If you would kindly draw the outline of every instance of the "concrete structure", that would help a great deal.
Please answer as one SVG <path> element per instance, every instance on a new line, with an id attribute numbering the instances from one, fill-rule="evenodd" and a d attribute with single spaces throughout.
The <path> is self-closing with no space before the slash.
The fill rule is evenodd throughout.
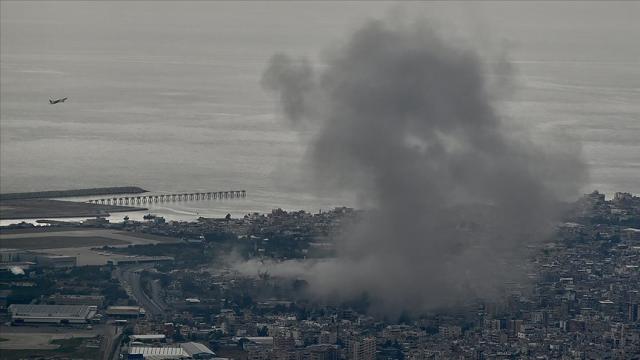
<path id="1" fill-rule="evenodd" d="M 23 261 L 20 255 L 24 252 L 23 250 L 6 248 L 4 249 L 0 249 L 0 262 L 14 262 Z"/>
<path id="2" fill-rule="evenodd" d="M 40 255 L 36 256 L 36 263 L 40 266 L 45 267 L 62 268 L 71 267 L 75 267 L 78 259 L 74 256 L 58 255 L 50 255 Z"/>
<path id="3" fill-rule="evenodd" d="M 318 340 L 319 344 L 336 344 L 337 342 L 337 332 L 323 331 L 322 331 L 319 336 Z"/>
<path id="4" fill-rule="evenodd" d="M 20 304 L 13 304 L 9 306 L 8 311 L 14 324 L 25 323 L 52 323 L 59 324 L 88 323 L 95 315 L 98 309 L 94 306 L 82 305 L 42 305 Z"/>
<path id="5" fill-rule="evenodd" d="M 349 359 L 358 360 L 376 360 L 376 341 L 374 337 L 369 337 L 360 340 L 354 341 L 350 344 L 349 353 Z"/>
<path id="6" fill-rule="evenodd" d="M 295 348 L 295 340 L 291 333 L 285 332 L 279 332 L 273 336 L 273 346 L 274 350 L 290 350 Z"/>
<path id="7" fill-rule="evenodd" d="M 621 238 L 623 241 L 636 242 L 640 243 L 640 229 L 632 228 L 626 228 L 621 230 Z"/>
<path id="8" fill-rule="evenodd" d="M 232 190 L 230 191 L 210 192 L 192 193 L 166 194 L 139 196 L 119 197 L 111 198 L 93 199 L 86 201 L 89 203 L 107 205 L 130 205 L 179 201 L 209 200 L 214 199 L 223 199 L 246 198 L 246 190 Z"/>
<path id="9" fill-rule="evenodd" d="M 299 352 L 297 358 L 304 360 L 338 360 L 338 351 L 336 345 L 320 344 L 309 346 Z"/>
<path id="10" fill-rule="evenodd" d="M 145 316 L 146 312 L 144 308 L 137 306 L 109 306 L 106 311 L 107 316 L 126 318 L 127 317 L 132 318 Z"/>
<path id="11" fill-rule="evenodd" d="M 188 342 L 186 343 L 182 343 L 181 346 L 189 355 L 192 359 L 212 359 L 216 354 L 203 344 L 195 342 Z"/>
<path id="12" fill-rule="evenodd" d="M 250 341 L 249 342 L 257 344 L 263 346 L 273 347 L 274 343 L 274 338 L 272 337 L 267 336 L 263 337 L 233 337 L 231 341 L 238 342 L 242 339 L 246 339 Z"/>
<path id="13" fill-rule="evenodd" d="M 173 262 L 174 258 L 170 256 L 131 256 L 125 258 L 111 259 L 107 261 L 107 264 L 112 265 L 137 264 L 142 263 L 162 263 Z"/>
<path id="14" fill-rule="evenodd" d="M 184 359 L 189 357 L 182 347 L 178 346 L 165 347 L 139 346 L 131 346 L 128 351 L 128 359 L 140 359 L 140 355 L 142 355 L 142 359 L 149 360 L 157 360 L 180 359 Z"/>
<path id="15" fill-rule="evenodd" d="M 25 270 L 28 270 L 34 267 L 36 264 L 32 262 L 12 262 L 8 263 L 0 263 L 0 270 L 3 270 L 11 272 L 14 274 L 24 274 Z"/>
<path id="16" fill-rule="evenodd" d="M 166 335 L 162 334 L 140 334 L 138 335 L 131 335 L 129 338 L 131 342 L 156 343 L 161 342 L 165 342 L 166 340 Z"/>
<path id="17" fill-rule="evenodd" d="M 177 346 L 168 346 L 164 347 L 154 346 L 132 346 L 128 351 L 128 358 L 133 359 L 140 359 L 140 355 L 142 355 L 142 359 L 149 360 L 189 359 L 213 359 L 216 355 L 207 347 L 201 343 L 190 342 L 186 343 L 182 343 Z"/>
<path id="18" fill-rule="evenodd" d="M 47 301 L 57 305 L 86 305 L 95 306 L 99 308 L 103 305 L 105 298 L 104 296 L 92 295 L 65 295 L 55 294 L 48 297 Z"/>

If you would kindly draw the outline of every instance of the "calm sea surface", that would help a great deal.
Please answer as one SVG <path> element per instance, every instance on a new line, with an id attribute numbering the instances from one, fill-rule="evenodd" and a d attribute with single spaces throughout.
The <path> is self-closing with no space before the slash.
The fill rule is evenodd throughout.
<path id="1" fill-rule="evenodd" d="M 382 3 L 269 3 L 126 3 L 118 2 L 24 3 L 2 2 L 0 69 L 0 191 L 9 192 L 134 185 L 159 193 L 247 189 L 247 199 L 160 204 L 151 209 L 156 213 L 175 219 L 266 211 L 275 208 L 316 210 L 355 203 L 347 195 L 316 194 L 300 176 L 306 146 L 298 134 L 290 129 L 279 114 L 274 100 L 260 88 L 260 76 L 270 56 L 278 51 L 319 59 L 324 48 L 342 40 L 347 32 L 369 17 L 384 16 L 390 5 Z M 638 47 L 630 45 L 640 32 L 631 15 L 639 9 L 635 3 L 618 10 L 590 5 L 603 21 L 588 27 L 589 14 L 582 14 L 570 30 L 563 27 L 567 20 L 560 15 L 574 13 L 570 7 L 558 7 L 555 17 L 510 7 L 505 21 L 488 4 L 471 11 L 460 5 L 417 4 L 419 11 L 453 28 L 463 37 L 480 27 L 492 43 L 504 43 L 514 67 L 515 84 L 513 94 L 495 105 L 506 118 L 528 125 L 537 135 L 580 141 L 590 172 L 590 181 L 584 190 L 640 192 L 640 60 Z M 66 104 L 49 106 L 48 97 L 70 96 Z M 550 23 L 538 24 L 543 16 Z"/>

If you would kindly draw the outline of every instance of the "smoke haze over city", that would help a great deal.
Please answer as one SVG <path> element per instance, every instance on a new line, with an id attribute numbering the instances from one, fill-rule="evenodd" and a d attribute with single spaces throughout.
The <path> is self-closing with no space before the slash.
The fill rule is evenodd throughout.
<path id="1" fill-rule="evenodd" d="M 381 360 L 462 359 L 640 359 L 640 46 L 640 1 L 128 1 L 0 1 L 0 359 L 80 359 Z"/>
<path id="2" fill-rule="evenodd" d="M 489 88 L 484 64 L 473 49 L 460 46 L 424 21 L 406 23 L 390 20 L 371 20 L 362 25 L 345 42 L 326 52 L 326 67 L 314 68 L 309 60 L 286 54 L 274 54 L 264 74 L 263 86 L 275 93 L 286 116 L 308 141 L 307 164 L 319 191 L 342 189 L 355 193 L 362 207 L 370 209 L 360 223 L 347 229 L 340 241 L 337 260 L 299 268 L 301 276 L 308 280 L 312 292 L 330 299 L 369 296 L 375 311 L 425 310 L 455 303 L 463 299 L 496 296 L 508 281 L 522 278 L 524 269 L 517 267 L 527 244 L 542 241 L 558 215 L 558 204 L 561 199 L 577 195 L 587 175 L 579 149 L 575 144 L 536 144 L 524 129 L 515 130 L 498 115 L 492 102 L 501 89 Z M 492 82 L 492 86 L 506 86 L 504 82 Z"/>

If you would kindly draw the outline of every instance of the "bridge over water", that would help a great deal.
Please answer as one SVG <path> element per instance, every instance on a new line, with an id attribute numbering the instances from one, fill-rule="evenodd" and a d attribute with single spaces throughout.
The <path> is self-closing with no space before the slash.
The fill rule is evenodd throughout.
<path id="1" fill-rule="evenodd" d="M 132 196 L 115 197 L 111 198 L 92 199 L 85 202 L 89 203 L 107 205 L 129 205 L 155 203 L 182 201 L 192 201 L 218 199 L 231 199 L 246 198 L 246 190 L 232 190 L 230 191 L 208 192 L 161 194 L 152 195 Z"/>

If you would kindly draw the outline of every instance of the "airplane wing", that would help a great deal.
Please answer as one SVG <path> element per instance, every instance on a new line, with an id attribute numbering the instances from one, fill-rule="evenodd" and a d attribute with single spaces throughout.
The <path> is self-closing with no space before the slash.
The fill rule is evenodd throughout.
<path id="1" fill-rule="evenodd" d="M 63 102 L 65 102 L 68 98 L 69 97 L 66 97 L 62 98 L 53 100 L 50 98 L 49 100 L 50 104 L 57 104 Z"/>

